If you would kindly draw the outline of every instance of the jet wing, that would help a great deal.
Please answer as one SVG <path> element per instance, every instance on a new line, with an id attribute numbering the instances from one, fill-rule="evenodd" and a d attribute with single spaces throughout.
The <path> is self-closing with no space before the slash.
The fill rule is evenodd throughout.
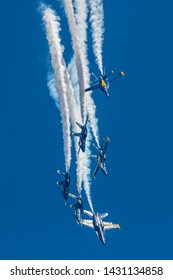
<path id="1" fill-rule="evenodd" d="M 69 193 L 69 196 L 76 200 L 77 200 L 77 196 L 73 195 L 74 194 Z"/>
<path id="2" fill-rule="evenodd" d="M 93 217 L 93 213 L 90 211 L 86 210 L 82 211 L 87 215 L 92 218 Z"/>
<path id="3" fill-rule="evenodd" d="M 107 170 L 105 164 L 101 163 L 100 162 L 100 167 L 103 173 L 107 176 L 108 172 L 107 174 Z"/>
<path id="4" fill-rule="evenodd" d="M 99 89 L 99 83 L 96 84 L 84 90 L 85 92 L 97 89 L 98 87 Z"/>
<path id="5" fill-rule="evenodd" d="M 101 146 L 101 150 L 103 150 L 104 141 L 104 137 L 102 140 Z"/>
<path id="6" fill-rule="evenodd" d="M 56 182 L 57 186 L 59 183 L 59 185 L 63 185 L 64 183 L 64 181 L 59 181 L 61 182 Z"/>
<path id="7" fill-rule="evenodd" d="M 113 81 L 122 76 L 124 76 L 124 72 L 121 72 L 119 73 L 115 76 L 108 79 L 109 83 L 113 82 Z"/>
<path id="8" fill-rule="evenodd" d="M 99 169 L 99 163 L 97 163 L 95 170 L 93 174 L 93 177 L 96 178 L 96 175 Z"/>
<path id="9" fill-rule="evenodd" d="M 118 224 L 114 224 L 111 222 L 103 222 L 104 229 L 107 230 L 115 228 L 119 228 L 120 230 L 120 225 Z"/>
<path id="10" fill-rule="evenodd" d="M 84 225 L 94 229 L 93 222 L 92 220 L 82 220 L 81 223 L 84 224 Z"/>
<path id="11" fill-rule="evenodd" d="M 108 137 L 107 136 L 106 143 L 103 150 L 104 150 L 104 153 L 106 153 L 107 148 L 110 141 L 110 138 Z"/>
<path id="12" fill-rule="evenodd" d="M 116 77 L 113 77 L 109 79 L 109 83 L 110 83 L 117 79 L 119 76 L 114 76 Z"/>

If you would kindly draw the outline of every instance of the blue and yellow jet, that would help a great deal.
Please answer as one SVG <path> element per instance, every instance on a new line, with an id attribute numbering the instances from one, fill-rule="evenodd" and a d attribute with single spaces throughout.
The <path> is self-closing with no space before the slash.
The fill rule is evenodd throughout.
<path id="1" fill-rule="evenodd" d="M 87 133 L 87 127 L 88 117 L 87 115 L 86 121 L 84 125 L 79 124 L 81 123 L 76 122 L 76 123 L 79 127 L 81 130 L 81 132 L 79 133 L 72 132 L 72 135 L 78 137 L 79 137 L 79 143 L 78 141 L 79 149 L 78 153 L 79 153 L 81 148 L 82 152 L 85 152 L 85 148 Z"/>
<path id="2" fill-rule="evenodd" d="M 61 192 L 66 202 L 69 196 L 70 184 L 70 174 L 68 172 L 64 173 L 62 171 L 58 170 L 57 169 L 57 173 L 63 176 L 64 177 L 64 181 L 56 182 L 57 185 L 62 185 L 62 187 Z"/>
<path id="3" fill-rule="evenodd" d="M 74 215 L 76 219 L 76 222 L 81 225 L 82 225 L 81 213 L 83 210 L 83 202 L 81 194 L 78 194 L 77 196 L 70 193 L 69 192 L 69 196 L 76 200 L 76 203 L 69 206 L 72 208 L 74 208 Z"/>
<path id="4" fill-rule="evenodd" d="M 94 75 L 96 74 L 92 73 L 92 74 L 95 78 L 97 80 L 93 81 L 97 83 L 95 84 L 94 85 L 90 87 L 85 89 L 84 92 L 91 91 L 99 88 L 100 89 L 104 92 L 107 98 L 109 97 L 109 91 L 108 93 L 110 83 L 111 83 L 118 78 L 123 76 L 125 75 L 123 71 L 122 71 L 118 73 L 114 76 L 111 75 L 115 72 L 113 70 L 107 75 L 106 76 L 105 67 L 102 75 L 101 73 L 101 76 L 99 78 Z"/>
<path id="5" fill-rule="evenodd" d="M 82 224 L 89 227 L 94 229 L 99 239 L 104 246 L 105 244 L 105 230 L 113 229 L 117 228 L 120 229 L 120 225 L 118 224 L 114 224 L 111 222 L 104 222 L 103 219 L 104 218 L 109 215 L 107 214 L 109 213 L 104 213 L 100 214 L 96 212 L 92 212 L 90 211 L 84 210 L 84 213 L 88 215 L 91 219 L 86 219 L 82 220 Z"/>
<path id="6" fill-rule="evenodd" d="M 96 155 L 91 155 L 90 153 L 89 157 L 92 157 L 96 159 L 97 160 L 97 164 L 95 170 L 93 174 L 94 178 L 96 178 L 96 175 L 99 169 L 101 169 L 105 176 L 106 175 L 107 177 L 107 171 L 105 162 L 106 160 L 106 155 L 107 147 L 110 141 L 110 139 L 111 138 L 107 137 L 105 142 L 105 139 L 102 139 L 102 142 L 100 147 L 96 145 L 93 142 L 93 146 L 98 150 L 98 154 Z"/>

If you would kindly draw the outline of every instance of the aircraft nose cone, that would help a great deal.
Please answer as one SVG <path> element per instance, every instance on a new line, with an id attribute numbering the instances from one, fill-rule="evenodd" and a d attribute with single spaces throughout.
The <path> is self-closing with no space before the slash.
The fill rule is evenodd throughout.
<path id="1" fill-rule="evenodd" d="M 102 240 L 102 244 L 105 245 L 105 240 Z"/>

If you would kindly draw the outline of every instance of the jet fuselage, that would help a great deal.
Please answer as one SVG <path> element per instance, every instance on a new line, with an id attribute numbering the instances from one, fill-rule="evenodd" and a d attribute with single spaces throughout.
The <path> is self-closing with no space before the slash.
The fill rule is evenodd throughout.
<path id="1" fill-rule="evenodd" d="M 106 153 L 101 149 L 100 149 L 97 157 L 98 163 L 104 163 L 105 160 L 106 162 Z"/>
<path id="2" fill-rule="evenodd" d="M 65 200 L 67 200 L 69 195 L 70 183 L 70 174 L 67 172 L 64 177 L 65 177 L 65 179 L 62 186 L 62 191 L 61 189 L 62 195 L 63 195 Z"/>
<path id="3" fill-rule="evenodd" d="M 100 88 L 105 94 L 107 98 L 109 96 L 108 92 L 109 86 L 109 80 L 108 79 L 101 76 L 100 77 L 99 82 Z"/>
<path id="4" fill-rule="evenodd" d="M 78 197 L 77 202 L 75 205 L 75 207 L 74 214 L 78 222 L 81 223 L 81 213 L 83 210 L 83 202 L 81 197 Z"/>
<path id="5" fill-rule="evenodd" d="M 86 121 L 84 125 L 79 124 L 81 123 L 76 122 L 76 124 L 80 127 L 81 131 L 80 133 L 74 133 L 73 131 L 73 135 L 79 137 L 79 143 L 78 141 L 79 146 L 79 150 L 80 152 L 80 148 L 83 152 L 85 152 L 85 148 L 87 133 L 87 127 L 88 117 L 87 115 Z"/>
<path id="6" fill-rule="evenodd" d="M 79 145 L 82 151 L 85 152 L 85 148 L 87 133 L 87 129 L 85 126 L 82 130 L 79 142 Z"/>
<path id="7" fill-rule="evenodd" d="M 103 223 L 101 218 L 98 213 L 94 213 L 93 216 L 93 222 L 94 228 L 99 239 L 102 243 L 104 246 L 105 244 L 104 229 Z"/>

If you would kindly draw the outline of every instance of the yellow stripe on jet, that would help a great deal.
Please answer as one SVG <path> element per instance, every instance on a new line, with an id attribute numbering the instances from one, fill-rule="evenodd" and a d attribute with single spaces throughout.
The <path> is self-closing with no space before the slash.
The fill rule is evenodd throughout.
<path id="1" fill-rule="evenodd" d="M 105 88 L 106 88 L 106 84 L 104 80 L 102 78 L 101 83 L 102 87 Z"/>

